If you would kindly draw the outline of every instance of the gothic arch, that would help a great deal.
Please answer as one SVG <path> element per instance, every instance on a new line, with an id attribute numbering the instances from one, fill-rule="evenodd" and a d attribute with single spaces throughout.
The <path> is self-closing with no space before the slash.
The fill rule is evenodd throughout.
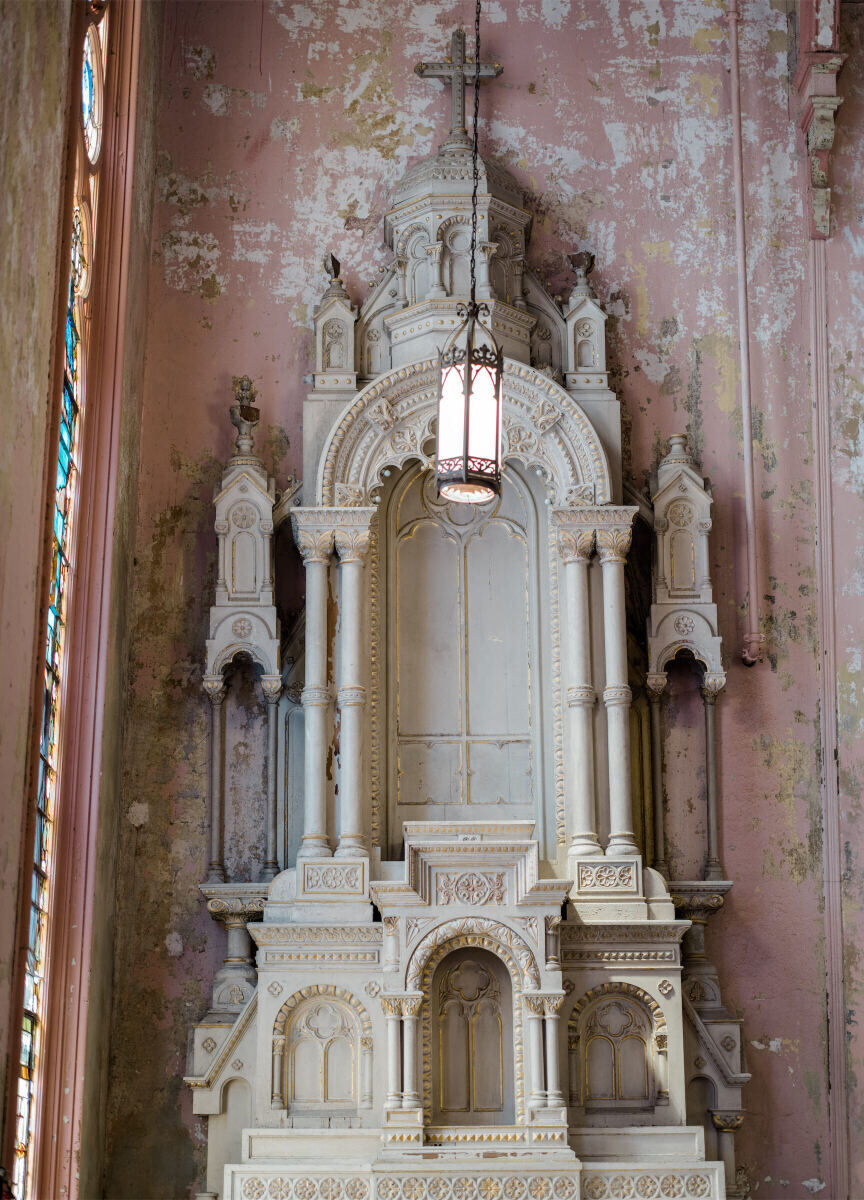
<path id="1" fill-rule="evenodd" d="M 391 370 L 361 390 L 333 427 L 321 456 L 315 502 L 327 506 L 359 506 L 375 504 L 385 471 L 402 468 L 410 460 L 426 461 L 424 445 L 432 435 L 436 415 L 437 359 L 431 358 Z M 613 497 L 608 459 L 596 431 L 573 397 L 547 375 L 525 364 L 504 359 L 504 460 L 517 459 L 543 476 L 551 504 L 558 506 L 609 503 Z"/>

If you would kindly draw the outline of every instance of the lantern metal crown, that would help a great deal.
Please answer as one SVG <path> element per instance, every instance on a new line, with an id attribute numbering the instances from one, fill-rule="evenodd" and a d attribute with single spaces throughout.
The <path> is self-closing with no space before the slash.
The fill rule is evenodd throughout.
<path id="1" fill-rule="evenodd" d="M 476 0 L 472 158 L 473 180 L 471 219 L 470 273 L 470 301 L 456 307 L 462 323 L 448 339 L 439 354 L 436 461 L 436 483 L 439 496 L 447 500 L 462 503 L 486 503 L 501 492 L 503 354 L 484 318 L 489 318 L 489 306 L 476 300 L 476 267 L 478 170 L 478 122 L 480 67 L 480 0 Z"/>

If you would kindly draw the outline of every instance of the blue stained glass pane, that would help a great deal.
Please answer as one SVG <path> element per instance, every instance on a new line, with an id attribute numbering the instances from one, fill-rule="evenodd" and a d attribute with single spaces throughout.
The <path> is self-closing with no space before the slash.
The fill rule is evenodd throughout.
<path id="1" fill-rule="evenodd" d="M 76 373 L 76 368 L 75 353 L 79 338 L 75 325 L 71 308 L 67 311 L 66 330 L 66 363 L 69 374 L 74 377 Z"/>
<path id="2" fill-rule="evenodd" d="M 82 80 L 82 112 L 85 128 L 90 126 L 93 114 L 94 102 L 94 84 L 93 71 L 90 61 L 89 38 L 85 53 L 86 55 L 83 65 Z"/>

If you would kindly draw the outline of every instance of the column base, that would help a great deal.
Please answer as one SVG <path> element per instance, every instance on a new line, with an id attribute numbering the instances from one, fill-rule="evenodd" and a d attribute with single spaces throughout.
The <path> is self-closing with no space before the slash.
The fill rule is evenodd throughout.
<path id="1" fill-rule="evenodd" d="M 575 834 L 572 838 L 568 850 L 568 858 L 583 857 L 587 856 L 594 857 L 603 855 L 603 850 L 595 833 L 584 832 Z"/>
<path id="2" fill-rule="evenodd" d="M 347 835 L 340 839 L 338 846 L 334 854 L 334 858 L 369 858 L 368 850 L 362 838 L 358 836 L 351 835 Z"/>
<path id="3" fill-rule="evenodd" d="M 273 862 L 269 862 L 264 864 L 259 874 L 259 882 L 269 882 L 273 880 L 280 871 L 278 864 Z"/>
<path id="4" fill-rule="evenodd" d="M 704 877 L 706 881 L 724 880 L 725 877 L 721 863 L 718 858 L 709 858 L 706 862 Z"/>
<path id="5" fill-rule="evenodd" d="M 208 874 L 204 884 L 222 883 L 227 882 L 227 876 L 223 865 L 211 863 L 208 868 Z"/>
<path id="6" fill-rule="evenodd" d="M 301 840 L 301 844 L 297 854 L 297 859 L 316 859 L 332 857 L 333 853 L 326 838 L 322 836 L 304 836 Z"/>
<path id="7" fill-rule="evenodd" d="M 633 833 L 629 831 L 625 831 L 620 833 L 611 834 L 608 841 L 606 851 L 606 855 L 638 856 L 640 852 L 635 842 L 635 838 Z"/>

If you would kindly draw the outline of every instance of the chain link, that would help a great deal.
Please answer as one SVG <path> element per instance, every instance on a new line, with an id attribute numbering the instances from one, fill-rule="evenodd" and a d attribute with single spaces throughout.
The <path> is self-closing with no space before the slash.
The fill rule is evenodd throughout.
<path id="1" fill-rule="evenodd" d="M 476 0 L 475 19 L 474 93 L 473 100 L 473 133 L 472 156 L 473 185 L 472 196 L 472 216 L 470 266 L 470 301 L 473 309 L 476 305 L 476 256 L 477 234 L 477 206 L 479 175 L 478 146 L 478 125 L 480 78 L 479 74 L 480 62 L 480 22 L 481 0 Z"/>

